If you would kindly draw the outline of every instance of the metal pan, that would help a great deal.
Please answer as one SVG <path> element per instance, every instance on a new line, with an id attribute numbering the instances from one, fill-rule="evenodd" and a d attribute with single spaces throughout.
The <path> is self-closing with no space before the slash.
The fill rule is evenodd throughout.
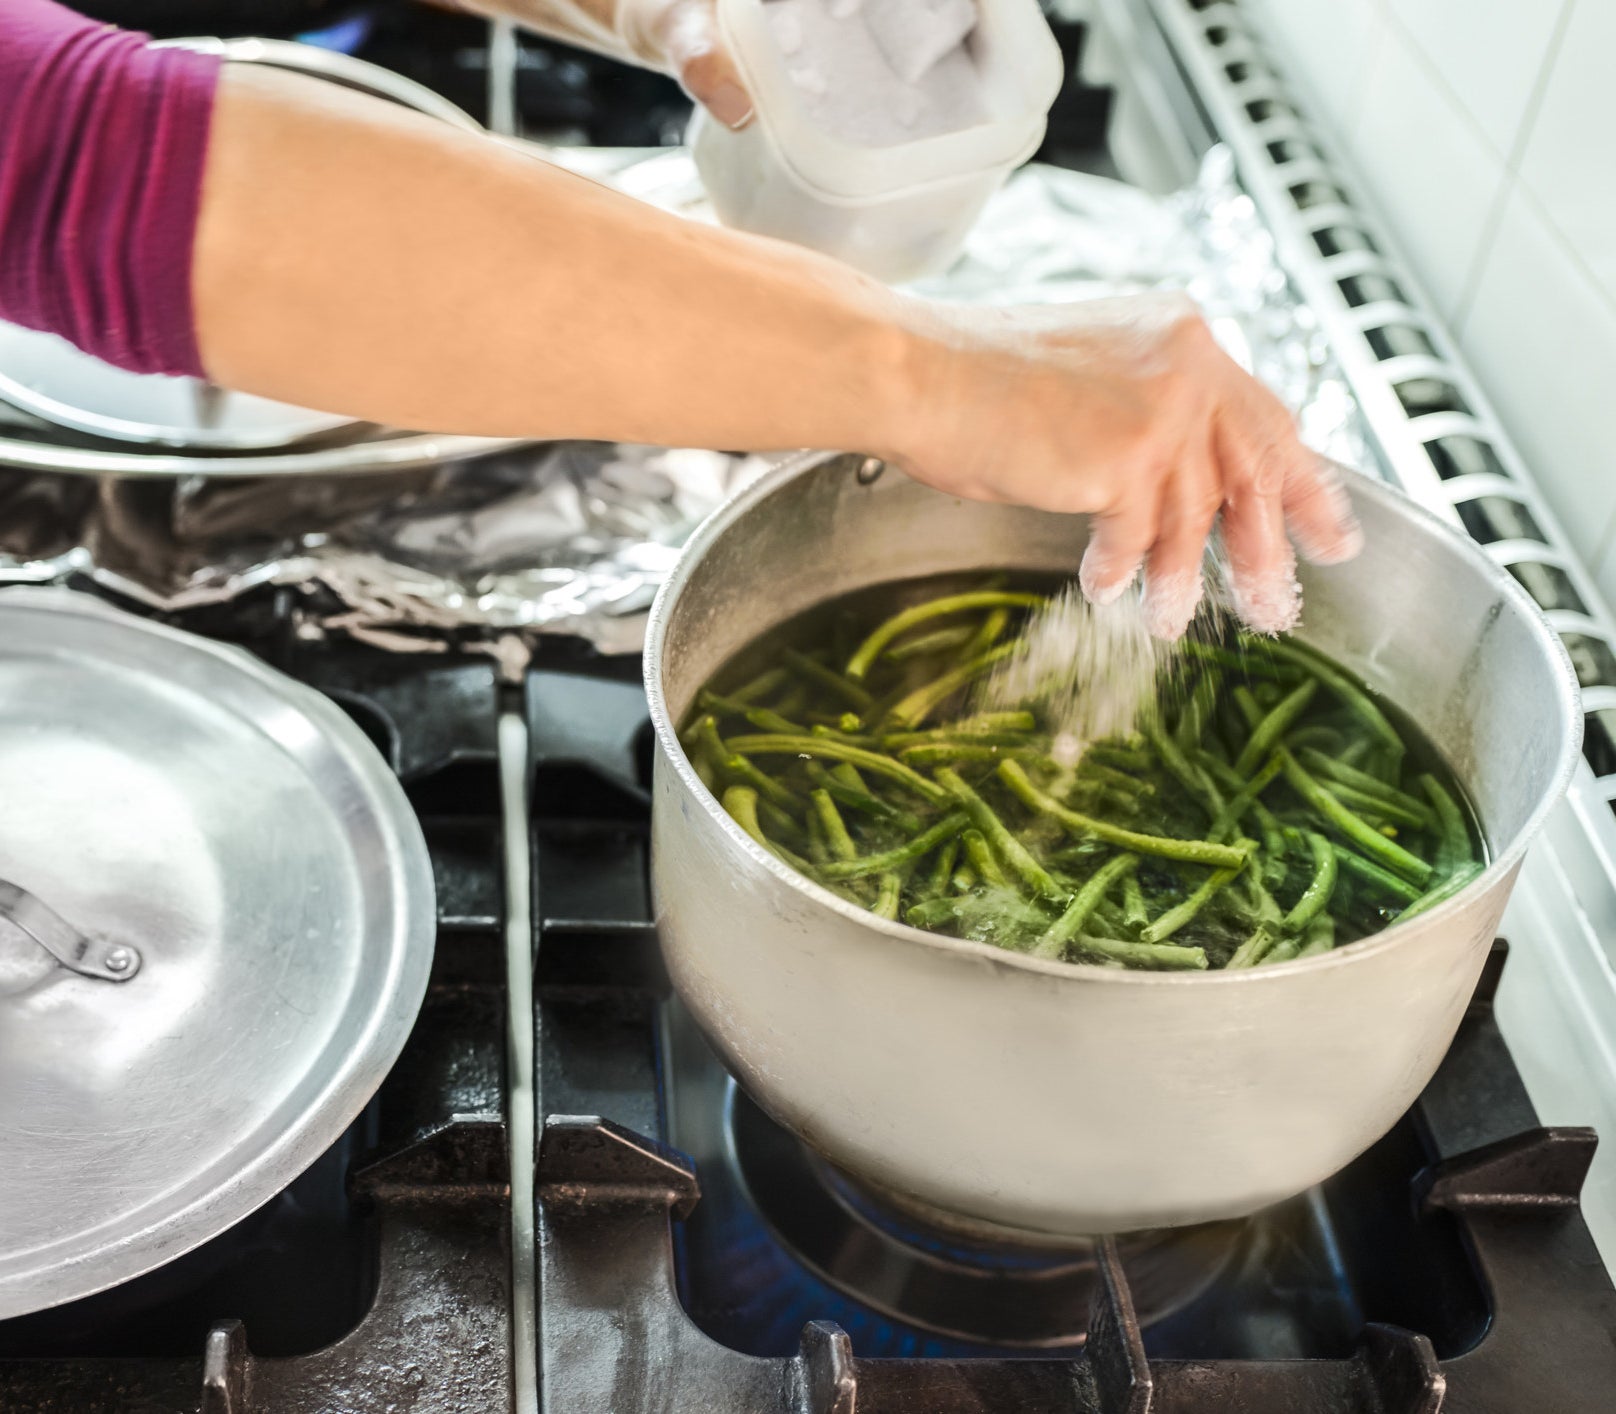
<path id="1" fill-rule="evenodd" d="M 400 1052 L 425 992 L 434 939 L 434 891 L 424 839 L 400 785 L 356 726 L 333 704 L 239 651 L 135 618 L 68 591 L 22 589 L 0 593 L 0 1142 L 0 1319 L 79 1298 L 159 1266 L 251 1214 L 333 1143 L 364 1106 Z"/>

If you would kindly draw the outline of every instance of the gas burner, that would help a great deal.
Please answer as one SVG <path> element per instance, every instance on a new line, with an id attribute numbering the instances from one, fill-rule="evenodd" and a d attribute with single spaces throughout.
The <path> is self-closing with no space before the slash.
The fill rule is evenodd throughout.
<path id="1" fill-rule="evenodd" d="M 740 1178 L 762 1218 L 798 1260 L 837 1290 L 874 1310 L 922 1331 L 1001 1349 L 1073 1349 L 1083 1344 L 1097 1279 L 1098 1243 L 1090 1239 L 1060 1239 L 972 1222 L 868 1185 L 837 1170 L 769 1119 L 744 1093 L 732 1085 L 727 1108 L 732 1150 Z M 1180 1230 L 1126 1235 L 1116 1242 L 1143 1327 L 1192 1304 L 1230 1264 L 1242 1241 L 1244 1224 L 1224 1223 Z"/>

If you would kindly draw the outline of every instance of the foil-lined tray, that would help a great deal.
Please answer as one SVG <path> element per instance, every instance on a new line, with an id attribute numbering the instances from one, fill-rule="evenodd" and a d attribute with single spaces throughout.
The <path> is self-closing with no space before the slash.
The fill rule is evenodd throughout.
<path id="1" fill-rule="evenodd" d="M 698 522 L 770 463 L 751 455 L 591 443 L 550 443 L 416 470 L 370 476 L 116 481 L 0 469 L 0 582 L 54 583 L 78 576 L 155 609 L 182 610 L 226 601 L 273 584 L 298 589 L 300 632 L 341 632 L 402 651 L 440 651 L 451 641 L 495 654 L 512 671 L 521 668 L 539 634 L 584 636 L 603 652 L 637 651 L 653 594 Z M 991 202 L 960 261 L 947 275 L 914 286 L 917 293 L 960 302 L 1056 304 L 1141 288 L 1180 288 L 1199 302 L 1222 344 L 1296 410 L 1308 444 L 1341 462 L 1363 467 L 1369 446 L 1353 397 L 1310 310 L 1296 296 L 1226 150 L 1213 149 L 1191 187 L 1163 199 L 1106 179 L 1035 164 L 1021 170 Z M 672 149 L 651 154 L 572 154 L 565 159 L 643 200 L 697 219 L 710 219 L 688 153 Z"/>

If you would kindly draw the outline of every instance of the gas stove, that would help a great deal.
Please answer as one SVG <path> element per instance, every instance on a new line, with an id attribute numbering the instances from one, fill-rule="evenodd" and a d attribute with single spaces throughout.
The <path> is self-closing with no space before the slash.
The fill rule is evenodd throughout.
<path id="1" fill-rule="evenodd" d="M 835 1171 L 769 1120 L 733 1085 L 666 987 L 651 919 L 647 863 L 651 736 L 637 661 L 558 644 L 517 688 L 499 686 L 488 664 L 299 641 L 286 602 L 266 597 L 180 624 L 239 642 L 346 707 L 404 781 L 431 846 L 440 932 L 431 989 L 405 1054 L 365 1114 L 332 1150 L 273 1202 L 216 1240 L 148 1276 L 79 1303 L 0 1324 L 0 1409 L 235 1413 L 385 1409 L 818 1411 L 1113 1410 L 1599 1410 L 1616 1386 L 1616 1296 L 1576 1205 L 1595 1141 L 1589 1129 L 1541 1127 L 1498 1031 L 1492 1002 L 1509 950 L 1501 941 L 1443 1070 L 1395 1131 L 1324 1187 L 1244 1222 L 1040 1248 L 926 1214 Z M 532 1184 L 538 1230 L 527 1230 L 512 1197 Z M 536 1139 L 519 1118 L 523 1091 L 544 1119 Z"/>
<path id="2" fill-rule="evenodd" d="M 608 1411 L 1048 1411 L 1052 1414 L 1496 1410 L 1503 1414 L 1580 1414 L 1616 1404 L 1616 1295 L 1600 1255 L 1616 1255 L 1616 1165 L 1583 1125 L 1616 1126 L 1616 659 L 1612 621 L 1434 319 L 1234 4 L 1224 0 L 1094 0 L 1058 31 L 1074 73 L 1043 156 L 1164 191 L 1183 182 L 1211 140 L 1226 142 L 1293 275 L 1346 368 L 1386 476 L 1473 535 L 1530 590 L 1574 649 L 1591 713 L 1588 765 L 1527 866 L 1491 964 L 1442 1071 L 1393 1133 L 1322 1188 L 1243 1223 L 1042 1248 L 944 1220 L 843 1176 L 780 1130 L 735 1087 L 668 992 L 654 940 L 646 865 L 650 737 L 637 662 L 552 640 L 520 684 L 502 683 L 485 657 L 404 655 L 302 637 L 289 599 L 266 592 L 179 619 L 180 627 L 240 643 L 345 706 L 398 772 L 424 825 L 438 887 L 439 935 L 431 989 L 403 1058 L 349 1134 L 275 1201 L 200 1250 L 92 1300 L 0 1324 L 0 1414 L 400 1410 Z M 315 41 L 404 71 L 504 131 L 552 143 L 660 145 L 681 128 L 684 101 L 671 84 L 461 16 L 401 5 L 323 5 Z M 131 0 L 115 18 L 174 33 L 195 29 L 183 3 L 143 21 Z"/>

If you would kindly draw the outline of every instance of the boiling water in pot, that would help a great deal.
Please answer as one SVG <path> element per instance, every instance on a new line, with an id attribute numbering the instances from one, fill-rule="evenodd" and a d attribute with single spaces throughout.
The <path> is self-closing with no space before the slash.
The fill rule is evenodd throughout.
<path id="1" fill-rule="evenodd" d="M 704 781 L 755 840 L 809 878 L 882 917 L 1043 957 L 1116 967 L 1182 970 L 1263 966 L 1331 951 L 1441 902 L 1481 871 L 1485 851 L 1467 797 L 1440 755 L 1407 716 L 1299 641 L 1255 639 L 1208 620 L 1177 652 L 1160 650 L 1109 617 L 1105 649 L 1083 673 L 1052 671 L 1044 625 L 1060 618 L 1063 583 L 1033 576 L 949 577 L 876 586 L 824 603 L 762 635 L 714 675 L 682 728 L 682 743 Z"/>

